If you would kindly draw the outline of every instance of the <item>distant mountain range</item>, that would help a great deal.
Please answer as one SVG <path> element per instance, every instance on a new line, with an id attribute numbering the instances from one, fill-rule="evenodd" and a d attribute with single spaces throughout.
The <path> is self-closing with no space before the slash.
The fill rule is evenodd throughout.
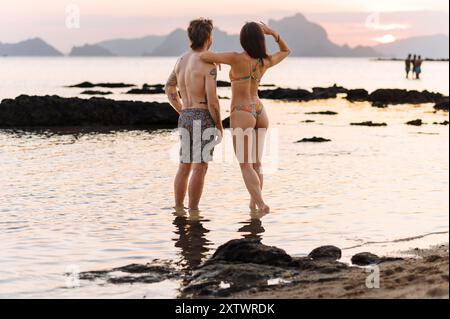
<path id="1" fill-rule="evenodd" d="M 300 14 L 278 20 L 269 20 L 268 25 L 280 32 L 289 44 L 292 51 L 292 56 L 311 57 L 389 57 L 400 58 L 405 56 L 409 53 L 416 53 L 428 58 L 449 58 L 449 37 L 445 35 L 432 35 L 399 40 L 392 43 L 369 47 L 360 46 L 352 48 L 346 45 L 342 46 L 333 43 L 329 38 L 325 29 L 318 24 L 310 22 Z M 152 35 L 140 38 L 130 39 L 114 39 L 72 48 L 68 56 L 178 56 L 187 50 L 188 42 L 186 31 L 182 29 L 177 29 L 167 35 L 163 36 Z M 0 44 L 0 56 L 61 56 L 61 53 L 40 39 L 33 39 L 14 44 Z M 231 35 L 215 27 L 214 36 L 213 50 L 218 52 L 229 51 L 240 51 L 239 35 Z M 268 45 L 269 51 L 274 52 L 277 47 L 273 40 L 269 38 Z"/>
<path id="2" fill-rule="evenodd" d="M 39 38 L 35 38 L 27 40 L 14 44 L 0 43 L 0 56 L 62 56 L 63 54 Z"/>
<path id="3" fill-rule="evenodd" d="M 449 58 L 449 37 L 445 35 L 434 35 L 430 36 L 415 37 L 406 39 L 398 40 L 394 42 L 376 46 L 375 50 L 386 56 L 393 57 L 404 57 L 410 54 L 419 54 L 423 57 L 436 59 L 443 58 Z"/>

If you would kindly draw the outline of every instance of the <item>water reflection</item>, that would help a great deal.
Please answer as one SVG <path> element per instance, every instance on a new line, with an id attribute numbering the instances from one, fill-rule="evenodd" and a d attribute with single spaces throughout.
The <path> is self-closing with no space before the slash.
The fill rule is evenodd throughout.
<path id="1" fill-rule="evenodd" d="M 173 224 L 177 229 L 173 232 L 178 235 L 178 238 L 174 239 L 176 248 L 181 248 L 179 265 L 186 269 L 192 269 L 199 266 L 210 250 L 209 246 L 213 244 L 206 238 L 206 234 L 210 231 L 203 226 L 203 222 L 208 222 L 209 220 L 204 219 L 199 211 L 188 211 L 182 210 L 174 213 L 175 218 Z"/>
<path id="2" fill-rule="evenodd" d="M 242 237 L 249 239 L 255 239 L 262 240 L 262 236 L 259 234 L 261 234 L 265 232 L 265 228 L 263 227 L 262 220 L 261 220 L 266 214 L 258 212 L 251 212 L 250 215 L 250 219 L 246 221 L 239 223 L 245 225 L 238 229 L 238 233 L 243 233 Z"/>

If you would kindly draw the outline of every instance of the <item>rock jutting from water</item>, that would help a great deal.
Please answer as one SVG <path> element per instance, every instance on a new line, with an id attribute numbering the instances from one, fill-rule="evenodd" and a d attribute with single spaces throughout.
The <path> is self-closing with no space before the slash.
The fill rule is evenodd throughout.
<path id="1" fill-rule="evenodd" d="M 81 83 L 69 86 L 66 87 L 73 88 L 93 88 L 97 87 L 106 88 L 126 88 L 133 87 L 137 86 L 133 84 L 119 83 L 92 83 L 87 81 Z"/>
<path id="2" fill-rule="evenodd" d="M 143 88 L 135 88 L 130 90 L 125 94 L 134 94 L 138 95 L 145 94 L 164 94 L 165 92 L 164 85 L 160 84 L 153 85 L 145 84 L 141 87 Z"/>
<path id="3" fill-rule="evenodd" d="M 426 91 L 426 90 L 421 92 L 414 90 L 409 91 L 402 89 L 379 89 L 369 94 L 368 101 L 371 102 L 374 106 L 381 107 L 387 107 L 388 105 L 405 104 L 416 104 L 433 103 L 437 103 L 441 101 L 445 98 L 442 94 Z"/>
<path id="4" fill-rule="evenodd" d="M 313 136 L 315 137 L 309 138 L 304 138 L 296 142 L 297 143 L 318 143 L 331 142 L 331 140 L 329 139 Z"/>
<path id="5" fill-rule="evenodd" d="M 369 97 L 369 93 L 367 90 L 363 89 L 350 89 L 352 90 L 348 90 L 347 94 L 346 99 L 352 102 L 360 102 L 367 101 Z"/>
<path id="6" fill-rule="evenodd" d="M 110 91 L 102 91 L 90 90 L 86 90 L 82 92 L 79 94 L 86 95 L 107 95 L 114 94 Z"/>
<path id="7" fill-rule="evenodd" d="M 435 104 L 434 107 L 435 110 L 446 111 L 448 112 L 449 110 L 449 101 L 448 97 L 442 101 Z"/>
<path id="8" fill-rule="evenodd" d="M 317 112 L 307 112 L 304 114 L 309 115 L 338 115 L 338 113 L 333 111 L 319 111 Z"/>
<path id="9" fill-rule="evenodd" d="M 57 126 L 62 127 L 67 126 L 140 126 L 164 128 L 173 128 L 177 127 L 178 119 L 178 115 L 168 103 L 125 101 L 117 101 L 109 99 L 93 97 L 89 99 L 71 98 L 64 98 L 57 96 L 32 96 L 22 95 L 14 99 L 4 99 L 0 105 L 0 127 L 8 128 L 15 127 L 53 127 Z"/>
<path id="10" fill-rule="evenodd" d="M 409 121 L 405 123 L 406 125 L 417 126 L 421 126 L 425 124 L 421 119 L 419 119 L 415 120 Z"/>
<path id="11" fill-rule="evenodd" d="M 378 123 L 370 121 L 366 121 L 366 122 L 355 123 L 351 123 L 350 125 L 355 126 L 361 126 L 378 127 L 383 127 L 388 125 L 385 123 Z"/>

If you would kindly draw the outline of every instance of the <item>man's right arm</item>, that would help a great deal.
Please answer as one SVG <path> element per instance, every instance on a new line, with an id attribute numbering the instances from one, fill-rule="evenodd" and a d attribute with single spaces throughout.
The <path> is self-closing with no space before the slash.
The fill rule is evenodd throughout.
<path id="1" fill-rule="evenodd" d="M 182 110 L 182 103 L 179 96 L 177 87 L 178 83 L 176 74 L 175 69 L 174 69 L 168 79 L 165 86 L 165 92 L 169 100 L 169 102 L 173 108 L 177 111 L 177 113 L 181 114 Z"/>

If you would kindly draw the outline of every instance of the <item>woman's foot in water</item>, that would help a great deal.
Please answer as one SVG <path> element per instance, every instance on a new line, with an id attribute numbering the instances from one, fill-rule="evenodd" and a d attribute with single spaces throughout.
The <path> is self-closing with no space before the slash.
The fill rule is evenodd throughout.
<path id="1" fill-rule="evenodd" d="M 256 212 L 258 211 L 256 203 L 252 198 L 250 201 L 249 207 L 251 212 Z"/>
<path id="2" fill-rule="evenodd" d="M 255 202 L 252 198 L 250 201 L 249 207 L 251 212 L 259 212 L 265 214 L 271 213 L 270 212 L 270 207 L 263 202 L 259 205 L 256 204 L 256 200 Z"/>
<path id="3" fill-rule="evenodd" d="M 268 205 L 264 204 L 258 207 L 258 209 L 259 212 L 266 214 L 270 213 L 270 207 Z"/>

